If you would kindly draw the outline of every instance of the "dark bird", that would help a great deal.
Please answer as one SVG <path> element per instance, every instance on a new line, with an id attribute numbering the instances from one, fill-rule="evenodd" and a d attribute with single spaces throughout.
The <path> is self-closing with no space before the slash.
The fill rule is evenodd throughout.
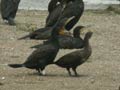
<path id="1" fill-rule="evenodd" d="M 1 11 L 1 15 L 3 20 L 7 20 L 10 26 L 11 25 L 15 25 L 14 19 L 16 15 L 16 13 L 18 9 L 18 7 L 20 0 L 1 0 L 1 6 L 0 4 Z"/>
<path id="2" fill-rule="evenodd" d="M 41 28 L 32 32 L 31 33 L 20 38 L 18 40 L 26 39 L 30 38 L 29 39 L 42 40 L 49 39 L 51 37 L 51 33 L 53 29 L 54 25 L 51 27 L 49 27 Z M 60 33 L 62 29 L 63 31 L 63 27 L 66 25 L 67 21 L 68 23 L 70 19 L 71 20 L 71 18 L 66 21 L 64 26 L 62 26 L 60 30 Z M 68 35 L 69 34 L 71 33 L 66 33 L 67 37 Z M 57 23 L 59 23 L 58 21 Z"/>
<path id="3" fill-rule="evenodd" d="M 36 30 L 28 35 L 25 36 L 20 38 L 19 40 L 27 38 L 34 39 L 39 39 L 37 38 L 44 39 L 48 39 L 48 36 L 52 35 L 49 33 L 52 32 L 52 25 L 53 27 L 55 23 L 58 22 L 64 18 L 71 18 L 71 20 L 62 28 L 60 33 L 61 35 L 68 34 L 70 33 L 65 33 L 64 31 L 64 27 L 68 27 L 66 29 L 69 27 L 70 30 L 78 21 L 83 12 L 84 8 L 84 4 L 81 0 L 79 1 L 75 0 L 73 3 L 73 0 L 71 0 L 68 2 L 67 0 L 63 1 L 65 0 L 59 0 L 60 4 L 56 5 L 56 3 L 59 1 L 55 0 L 51 0 L 48 10 L 50 11 L 50 13 L 47 18 L 46 21 L 46 26 L 43 28 L 39 28 L 41 29 Z M 49 7 L 50 9 L 54 7 L 55 4 L 55 9 L 49 10 Z M 38 36 L 39 34 L 39 38 Z"/>
<path id="4" fill-rule="evenodd" d="M 82 14 L 84 10 L 84 4 L 82 0 L 72 0 L 66 3 L 65 2 L 66 1 L 62 0 L 64 1 L 64 3 L 61 1 L 59 1 L 63 4 L 59 4 L 51 13 L 47 18 L 46 22 L 46 26 L 43 28 L 36 30 L 28 35 L 25 36 L 20 38 L 21 39 L 29 38 L 32 39 L 40 39 L 38 38 L 43 39 L 48 39 L 48 35 L 47 37 L 48 34 L 50 37 L 50 32 L 52 32 L 52 25 L 53 27 L 55 23 L 58 22 L 64 18 L 68 18 L 69 19 L 69 23 L 68 21 L 67 24 L 61 28 L 60 33 L 62 35 L 69 34 L 68 32 L 66 33 L 64 32 L 64 28 L 68 30 L 70 30 L 78 21 Z M 64 6 L 65 4 L 65 8 Z M 71 21 L 70 19 L 71 17 Z M 37 36 L 38 35 L 40 36 Z"/>
<path id="5" fill-rule="evenodd" d="M 58 37 L 59 31 L 66 21 L 66 19 L 63 19 L 62 21 L 56 24 L 53 28 L 51 39 L 51 42 L 47 43 L 49 44 L 42 45 L 29 56 L 26 61 L 22 64 L 9 64 L 10 67 L 14 68 L 27 67 L 25 68 L 36 69 L 40 74 L 44 74 L 40 72 L 42 71 L 43 73 L 43 71 L 47 65 L 53 63 L 53 61 L 55 58 L 59 50 L 59 46 Z"/>
<path id="6" fill-rule="evenodd" d="M 77 26 L 73 31 L 73 36 L 67 36 L 63 35 L 65 36 L 59 35 L 59 44 L 60 48 L 65 49 L 76 49 L 74 48 L 78 49 L 76 48 L 82 48 L 83 46 L 83 40 L 80 36 L 81 29 L 85 27 L 83 26 Z M 38 48 L 42 45 L 36 45 L 32 47 L 30 48 Z M 44 41 L 44 44 L 50 43 L 48 41 Z"/>
<path id="7" fill-rule="evenodd" d="M 30 33 L 29 34 L 22 37 L 18 38 L 18 40 L 29 39 L 39 40 L 43 40 L 50 39 L 53 28 L 54 27 L 44 27 L 46 28 L 41 28 L 34 31 Z M 65 33 L 67 37 L 68 35 L 69 37 L 70 33 Z M 63 28 L 62 26 L 61 30 Z M 63 36 L 62 34 L 61 36 Z M 65 35 L 64 34 L 64 36 L 65 36 Z"/>
<path id="8" fill-rule="evenodd" d="M 82 64 L 86 61 L 88 60 L 88 59 L 91 55 L 92 51 L 91 47 L 89 43 L 89 39 L 91 38 L 92 34 L 92 32 L 87 32 L 89 33 L 86 33 L 84 40 L 84 48 L 80 50 L 75 51 L 71 53 L 65 55 L 56 61 L 55 64 L 63 68 L 66 68 L 70 76 L 71 74 L 70 70 L 72 67 L 73 72 L 74 70 L 75 76 L 78 76 L 78 74 L 76 70 L 77 67 Z"/>
<path id="9" fill-rule="evenodd" d="M 46 20 L 46 26 L 43 28 L 38 29 L 32 32 L 28 35 L 22 37 L 17 40 L 20 40 L 29 38 L 32 39 L 37 39 L 35 40 L 39 39 L 43 39 L 41 40 L 48 39 L 49 39 L 51 35 L 52 29 L 54 25 L 57 21 L 59 17 L 61 12 L 62 12 L 62 6 L 63 5 L 59 4 L 56 3 L 60 1 L 57 0 L 51 0 L 48 6 L 49 15 L 48 16 Z"/>

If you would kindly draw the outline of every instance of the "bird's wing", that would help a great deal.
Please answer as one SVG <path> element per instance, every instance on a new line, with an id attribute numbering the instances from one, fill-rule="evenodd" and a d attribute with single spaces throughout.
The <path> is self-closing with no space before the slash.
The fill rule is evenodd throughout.
<path id="1" fill-rule="evenodd" d="M 63 61 L 67 63 L 68 62 L 74 62 L 74 60 L 78 60 L 82 58 L 81 56 L 83 55 L 81 55 L 82 53 L 81 51 L 81 54 L 79 50 L 76 51 L 72 52 L 65 55 L 58 59 L 59 62 L 63 62 Z"/>
<path id="2" fill-rule="evenodd" d="M 28 58 L 28 61 L 32 59 L 35 60 L 36 60 L 40 59 L 38 60 L 46 58 L 48 58 L 46 57 L 54 53 L 55 51 L 56 53 L 56 48 L 55 50 L 54 46 L 50 45 L 43 45 L 42 47 L 42 44 L 39 48 L 34 51 L 33 52 Z"/>

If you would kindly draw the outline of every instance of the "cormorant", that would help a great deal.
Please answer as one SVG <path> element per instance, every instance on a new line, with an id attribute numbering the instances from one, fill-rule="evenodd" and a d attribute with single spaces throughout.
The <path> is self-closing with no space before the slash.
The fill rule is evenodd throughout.
<path id="1" fill-rule="evenodd" d="M 42 39 L 42 40 L 45 39 L 49 39 L 51 37 L 51 33 L 53 29 L 54 25 L 51 27 L 47 27 L 38 29 L 29 34 L 22 37 L 17 40 L 27 39 L 27 38 L 39 40 Z M 61 29 L 59 33 L 61 36 L 61 30 L 63 30 L 63 28 L 71 19 L 70 17 L 65 23 L 65 25 L 64 24 L 62 28 L 61 26 Z M 67 32 L 66 35 L 68 36 L 70 33 Z M 56 23 L 59 23 L 60 19 L 59 21 Z M 64 19 L 64 18 L 63 17 L 63 19 Z"/>
<path id="2" fill-rule="evenodd" d="M 43 28 L 36 30 L 28 35 L 21 38 L 19 39 L 24 39 L 28 37 L 32 38 L 30 39 L 35 39 L 37 38 L 38 40 L 38 36 L 34 36 L 37 35 L 39 35 L 39 37 L 45 39 L 45 38 L 49 38 L 47 37 L 43 37 L 44 35 L 46 36 L 50 35 L 49 31 L 50 32 L 53 30 L 49 28 L 53 28 L 51 27 L 54 26 L 55 23 L 58 22 L 64 18 L 68 18 L 68 19 L 72 18 L 71 19 L 68 23 L 67 21 L 67 24 L 61 29 L 60 34 L 63 35 L 65 34 L 64 29 L 64 27 L 68 30 L 70 30 L 78 21 L 83 12 L 84 8 L 84 4 L 82 0 L 71 0 L 72 2 L 69 1 L 69 3 L 68 1 L 63 11 L 63 7 L 62 4 L 59 4 L 51 13 L 49 17 L 48 15 L 48 18 L 46 22 L 46 26 Z M 69 34 L 68 32 L 67 34 Z"/>
<path id="3" fill-rule="evenodd" d="M 82 48 L 83 46 L 83 40 L 80 36 L 81 29 L 85 27 L 83 26 L 77 26 L 73 31 L 73 36 L 69 36 L 59 35 L 59 42 L 60 48 L 65 49 L 73 49 Z M 42 45 L 40 45 L 36 45 L 30 48 L 40 48 L 38 47 Z M 47 44 L 48 42 L 49 41 L 44 41 L 44 44 Z"/>
<path id="4" fill-rule="evenodd" d="M 55 64 L 63 68 L 66 68 L 70 76 L 71 74 L 71 73 L 70 71 L 71 67 L 74 72 L 76 77 L 78 75 L 76 69 L 79 65 L 83 64 L 84 62 L 88 60 L 88 59 L 91 55 L 92 51 L 91 47 L 89 43 L 89 39 L 91 38 L 92 34 L 92 32 L 87 32 L 84 39 L 84 48 L 80 50 L 75 51 L 65 55 L 56 61 Z"/>
<path id="5" fill-rule="evenodd" d="M 33 52 L 27 59 L 23 64 L 9 64 L 10 67 L 15 68 L 24 67 L 32 69 L 36 69 L 40 74 L 44 74 L 40 72 L 43 71 L 47 65 L 53 63 L 53 61 L 55 58 L 59 50 L 59 44 L 58 40 L 59 36 L 58 38 L 59 31 L 66 21 L 68 19 L 63 19 L 63 20 L 56 24 L 55 25 L 53 28 L 51 39 L 51 42 L 50 42 L 45 45 L 44 44 L 40 46 L 37 50 L 33 51 Z"/>
<path id="6" fill-rule="evenodd" d="M 63 35 L 65 34 L 65 29 L 69 31 L 73 28 L 73 27 L 79 20 L 83 13 L 84 9 L 84 4 L 83 0 L 51 0 L 51 1 L 48 6 L 49 15 L 48 16 L 46 20 L 46 24 L 45 27 L 52 27 L 58 20 L 58 22 L 64 18 L 69 18 L 67 19 L 71 18 L 71 19 L 61 30 L 60 34 Z M 60 2 L 60 4 L 57 4 L 57 2 Z"/>
<path id="7" fill-rule="evenodd" d="M 44 27 L 46 28 L 41 28 L 36 30 L 32 32 L 27 35 L 17 39 L 19 40 L 26 39 L 30 39 L 41 40 L 45 40 L 50 38 L 51 37 L 51 33 L 53 29 L 53 27 Z M 70 34 L 71 33 L 66 33 L 66 36 L 69 36 Z M 61 36 L 63 36 L 62 34 Z M 62 28 L 61 27 L 61 29 L 62 29 Z"/>
<path id="8" fill-rule="evenodd" d="M 3 20 L 7 20 L 10 26 L 11 25 L 15 25 L 14 18 L 15 20 L 16 13 L 18 9 L 18 7 L 20 0 L 1 0 L 1 6 L 0 4 L 1 8 L 0 6 L 1 10 L 1 15 Z"/>
<path id="9" fill-rule="evenodd" d="M 52 28 L 54 25 L 54 23 L 55 25 L 62 11 L 62 4 L 58 4 L 57 6 L 57 2 L 60 2 L 57 0 L 51 0 L 48 6 L 49 15 L 48 16 L 46 20 L 46 26 L 43 28 L 38 29 L 34 31 L 28 35 L 27 35 L 23 37 L 19 38 L 19 40 L 28 38 L 33 39 L 47 39 L 51 36 Z"/>

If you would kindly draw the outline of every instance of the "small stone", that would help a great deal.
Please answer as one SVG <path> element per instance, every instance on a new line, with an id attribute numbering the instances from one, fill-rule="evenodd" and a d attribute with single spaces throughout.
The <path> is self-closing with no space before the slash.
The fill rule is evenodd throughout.
<path id="1" fill-rule="evenodd" d="M 94 79 L 91 79 L 91 82 L 92 84 L 96 82 L 95 81 Z"/>
<path id="2" fill-rule="evenodd" d="M 6 79 L 4 78 L 6 77 L 2 77 L 2 80 Z"/>

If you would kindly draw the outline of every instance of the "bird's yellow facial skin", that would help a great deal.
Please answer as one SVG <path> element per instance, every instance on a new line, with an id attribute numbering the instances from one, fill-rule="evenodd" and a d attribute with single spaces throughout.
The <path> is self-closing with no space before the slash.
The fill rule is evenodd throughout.
<path id="1" fill-rule="evenodd" d="M 59 35 L 64 35 L 65 33 L 64 34 L 64 29 L 63 26 L 59 32 Z"/>
<path id="2" fill-rule="evenodd" d="M 66 31 L 64 28 L 60 30 L 59 35 L 68 36 L 72 36 L 70 32 Z"/>
<path id="3" fill-rule="evenodd" d="M 68 24 L 66 23 L 69 23 L 74 17 L 75 16 L 68 18 L 66 22 L 65 23 L 65 24 L 61 29 L 59 32 L 59 35 L 66 35 L 64 26 Z"/>

